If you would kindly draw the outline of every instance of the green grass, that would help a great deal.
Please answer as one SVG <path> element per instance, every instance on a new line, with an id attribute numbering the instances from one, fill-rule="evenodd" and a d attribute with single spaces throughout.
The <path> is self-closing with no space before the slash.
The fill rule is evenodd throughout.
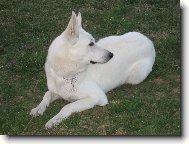
<path id="1" fill-rule="evenodd" d="M 10 135 L 130 135 L 181 135 L 181 116 L 180 109 L 181 105 L 180 96 L 180 57 L 181 53 L 180 36 L 180 10 L 179 1 L 175 0 L 171 1 L 163 0 L 109 0 L 101 1 L 93 0 L 89 1 L 85 0 L 76 1 L 58 0 L 32 0 L 28 1 L 22 0 L 14 0 L 10 1 L 2 0 L 0 2 L 0 85 L 0 133 Z M 108 93 L 109 105 L 102 107 L 97 106 L 94 108 L 83 112 L 74 114 L 69 118 L 56 127 L 50 130 L 44 130 L 45 123 L 57 113 L 68 102 L 62 101 L 57 101 L 49 107 L 42 117 L 32 118 L 29 115 L 31 109 L 39 104 L 47 88 L 44 67 L 48 47 L 53 39 L 64 30 L 71 15 L 71 10 L 79 11 L 82 13 L 83 21 L 83 27 L 92 34 L 97 39 L 110 35 L 121 34 L 131 31 L 138 31 L 145 34 L 154 41 L 157 56 L 152 72 L 145 81 L 136 86 L 128 85 L 124 85 Z"/>

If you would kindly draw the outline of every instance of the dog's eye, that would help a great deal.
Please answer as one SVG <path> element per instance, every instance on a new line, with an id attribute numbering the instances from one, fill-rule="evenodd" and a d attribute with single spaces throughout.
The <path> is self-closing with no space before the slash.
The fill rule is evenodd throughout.
<path id="1" fill-rule="evenodd" d="M 94 46 L 94 44 L 95 43 L 91 42 L 90 41 L 89 46 Z"/>

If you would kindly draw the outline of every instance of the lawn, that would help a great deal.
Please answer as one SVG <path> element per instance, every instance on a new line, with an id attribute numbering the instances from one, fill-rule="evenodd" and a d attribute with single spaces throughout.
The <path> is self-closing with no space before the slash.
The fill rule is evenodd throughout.
<path id="1" fill-rule="evenodd" d="M 14 0 L 10 1 L 2 0 L 0 2 L 0 100 L 0 134 L 15 135 L 125 135 L 129 136 L 134 135 L 181 135 L 181 111 L 180 76 L 181 67 L 180 20 L 180 3 L 176 0 L 169 1 L 165 0 L 106 0 L 102 1 L 92 0 L 82 0 L 78 1 L 74 0 L 32 0 L 28 1 L 22 0 Z M 41 117 L 33 118 L 29 116 L 30 110 L 34 107 L 38 105 L 47 89 L 44 65 L 49 45 L 55 37 L 61 33 L 66 27 L 70 17 L 72 10 L 82 12 L 83 23 L 83 27 L 93 35 L 97 40 L 110 35 L 120 35 L 130 31 L 138 31 L 148 36 L 154 43 L 156 51 L 156 60 L 152 72 L 145 81 L 138 85 L 124 85 L 108 93 L 109 105 L 103 107 L 97 106 L 94 108 L 83 112 L 74 114 L 55 128 L 48 130 L 44 129 L 45 123 L 56 114 L 67 102 L 59 100 L 53 103 Z"/>

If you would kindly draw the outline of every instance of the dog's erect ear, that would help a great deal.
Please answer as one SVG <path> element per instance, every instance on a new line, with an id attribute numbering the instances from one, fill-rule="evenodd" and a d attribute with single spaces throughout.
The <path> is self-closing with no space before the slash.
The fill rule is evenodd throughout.
<path id="1" fill-rule="evenodd" d="M 81 26 L 82 20 L 81 13 L 79 11 L 77 18 L 78 24 L 81 28 L 82 24 Z"/>
<path id="2" fill-rule="evenodd" d="M 72 15 L 69 22 L 67 27 L 65 31 L 66 32 L 66 36 L 68 40 L 71 44 L 74 44 L 78 41 L 79 37 L 79 29 L 77 17 L 74 11 L 72 11 Z"/>

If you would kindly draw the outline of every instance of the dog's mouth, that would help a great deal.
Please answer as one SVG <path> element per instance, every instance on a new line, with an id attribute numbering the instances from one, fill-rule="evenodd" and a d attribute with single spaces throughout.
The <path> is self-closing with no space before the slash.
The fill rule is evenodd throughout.
<path id="1" fill-rule="evenodd" d="M 93 64 L 95 64 L 99 62 L 92 61 L 91 59 L 90 63 Z"/>
<path id="2" fill-rule="evenodd" d="M 103 64 L 108 62 L 109 61 L 104 62 L 100 62 L 92 61 L 91 59 L 90 63 L 93 64 Z"/>

